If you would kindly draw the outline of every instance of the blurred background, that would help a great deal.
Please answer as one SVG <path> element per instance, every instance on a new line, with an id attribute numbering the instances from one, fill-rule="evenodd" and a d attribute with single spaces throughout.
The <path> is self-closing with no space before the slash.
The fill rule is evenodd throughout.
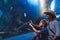
<path id="1" fill-rule="evenodd" d="M 3 39 L 8 40 L 10 39 L 6 39 L 12 37 L 19 35 L 25 34 L 33 31 L 32 30 L 29 26 L 28 23 L 31 19 L 32 20 L 34 24 L 38 24 L 39 20 L 41 20 L 41 19 L 46 17 L 44 16 L 42 17 L 41 13 L 42 15 L 40 8 L 41 10 L 41 5 L 40 7 L 41 4 L 39 3 L 43 3 L 44 0 L 40 2 L 40 0 L 0 0 L 0 33 L 1 31 L 0 35 Z M 58 20 L 60 24 L 60 0 L 50 0 L 46 3 L 48 6 L 47 10 L 48 9 L 49 9 L 55 12 L 56 18 L 56 20 Z M 43 9 L 44 9 L 44 8 L 43 7 Z"/>

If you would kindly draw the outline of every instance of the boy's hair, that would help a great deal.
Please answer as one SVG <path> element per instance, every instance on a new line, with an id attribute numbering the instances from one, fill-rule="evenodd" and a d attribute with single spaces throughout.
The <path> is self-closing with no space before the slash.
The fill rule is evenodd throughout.
<path id="1" fill-rule="evenodd" d="M 47 27 L 47 21 L 44 19 L 42 19 L 44 23 L 44 27 Z"/>

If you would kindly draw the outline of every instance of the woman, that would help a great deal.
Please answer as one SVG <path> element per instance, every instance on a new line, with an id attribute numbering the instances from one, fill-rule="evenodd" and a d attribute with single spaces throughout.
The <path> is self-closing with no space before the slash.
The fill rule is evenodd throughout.
<path id="1" fill-rule="evenodd" d="M 60 29 L 59 31 L 60 27 L 59 29 L 59 24 L 57 20 L 55 20 L 56 17 L 53 11 L 46 11 L 48 12 L 44 12 L 44 15 L 45 13 L 48 20 L 48 26 L 49 34 L 52 38 L 52 40 L 60 40 L 59 38 L 60 34 Z"/>
<path id="2" fill-rule="evenodd" d="M 32 23 L 29 24 L 35 32 L 37 35 L 40 35 L 36 37 L 38 37 L 38 39 L 39 40 L 48 40 L 48 36 L 49 32 L 48 34 L 47 24 L 46 20 L 41 20 L 40 23 L 40 27 L 39 25 L 40 29 L 41 30 L 38 30 L 32 26 Z M 40 39 L 39 37 L 40 36 Z M 35 38 L 35 40 L 36 40 L 36 39 Z"/>

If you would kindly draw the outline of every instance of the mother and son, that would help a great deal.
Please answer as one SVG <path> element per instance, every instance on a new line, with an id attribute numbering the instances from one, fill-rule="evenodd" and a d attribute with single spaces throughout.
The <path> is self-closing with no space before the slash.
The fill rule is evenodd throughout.
<path id="1" fill-rule="evenodd" d="M 47 17 L 48 21 L 44 19 L 40 20 L 39 25 L 33 24 L 33 22 L 29 23 L 29 24 L 32 28 L 36 34 L 29 40 L 60 40 L 60 32 L 59 28 L 60 30 L 59 24 L 57 20 L 55 20 L 56 17 L 53 11 L 48 11 L 43 13 L 46 14 L 46 19 Z M 34 28 L 37 27 L 39 29 Z"/>

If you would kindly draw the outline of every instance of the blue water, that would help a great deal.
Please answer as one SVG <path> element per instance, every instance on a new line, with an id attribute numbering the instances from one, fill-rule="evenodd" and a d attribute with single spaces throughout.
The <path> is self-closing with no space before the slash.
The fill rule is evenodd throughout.
<path id="1" fill-rule="evenodd" d="M 30 33 L 25 34 L 12 37 L 5 39 L 3 40 L 29 40 L 35 33 L 34 32 L 30 32 Z"/>

